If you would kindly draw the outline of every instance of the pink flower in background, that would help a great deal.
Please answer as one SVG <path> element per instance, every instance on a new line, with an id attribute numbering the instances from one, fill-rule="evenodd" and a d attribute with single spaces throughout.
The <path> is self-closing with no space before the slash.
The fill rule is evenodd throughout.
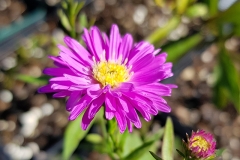
<path id="1" fill-rule="evenodd" d="M 214 159 L 215 150 L 216 146 L 216 142 L 212 134 L 206 132 L 202 130 L 195 132 L 192 133 L 192 135 L 188 141 L 188 147 L 192 154 L 198 158 L 206 158 L 213 157 Z"/>
<path id="2" fill-rule="evenodd" d="M 137 128 L 141 128 L 141 123 L 137 111 L 141 114 L 146 121 L 150 120 L 152 115 L 157 115 L 158 111 L 165 112 L 170 112 L 171 110 L 162 96 L 170 96 L 172 88 L 176 88 L 175 85 L 158 83 L 162 80 L 172 76 L 174 74 L 171 72 L 172 64 L 166 62 L 167 53 L 158 54 L 160 49 L 155 50 L 154 46 L 144 41 L 134 44 L 132 36 L 129 33 L 121 37 L 117 25 L 112 25 L 109 38 L 105 33 L 101 33 L 97 27 L 92 27 L 89 31 L 84 29 L 83 39 L 86 45 L 86 49 L 77 41 L 69 37 L 64 38 L 67 48 L 61 45 L 57 46 L 60 50 L 59 56 L 56 57 L 50 56 L 57 68 L 46 68 L 43 73 L 54 77 L 49 80 L 48 85 L 39 88 L 39 93 L 45 93 L 56 92 L 53 96 L 57 98 L 64 97 L 69 97 L 65 107 L 70 113 L 69 120 L 75 120 L 81 113 L 85 111 L 82 120 L 82 129 L 86 129 L 103 104 L 106 119 L 110 120 L 114 117 L 116 118 L 120 132 L 124 132 L 127 127 L 131 133 L 133 123 Z"/>

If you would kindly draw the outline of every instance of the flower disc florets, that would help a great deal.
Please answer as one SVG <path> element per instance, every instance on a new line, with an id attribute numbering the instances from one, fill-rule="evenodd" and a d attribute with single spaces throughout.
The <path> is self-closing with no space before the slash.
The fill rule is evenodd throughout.
<path id="1" fill-rule="evenodd" d="M 216 142 L 215 141 L 213 137 L 214 136 L 209 133 L 204 132 L 206 131 L 200 130 L 201 131 L 193 132 L 192 135 L 188 141 L 188 147 L 191 152 L 194 156 L 198 158 L 202 158 L 204 159 L 214 155 L 215 153 Z"/>
<path id="2" fill-rule="evenodd" d="M 159 54 L 160 49 L 155 50 L 153 45 L 144 41 L 137 43 L 133 43 L 133 39 L 130 34 L 120 35 L 117 25 L 112 25 L 109 38 L 105 33 L 101 33 L 97 27 L 93 26 L 90 30 L 84 29 L 83 40 L 86 45 L 86 49 L 77 41 L 69 37 L 65 37 L 64 41 L 67 47 L 58 44 L 60 52 L 58 57 L 50 56 L 54 63 L 56 68 L 47 68 L 42 72 L 53 77 L 49 80 L 49 84 L 40 88 L 38 92 L 43 93 L 55 92 L 53 96 L 57 98 L 68 97 L 66 108 L 70 113 L 69 120 L 75 120 L 80 114 L 84 112 L 81 125 L 84 130 L 86 129 L 102 106 L 104 106 L 104 110 L 106 119 L 110 120 L 115 117 L 117 121 L 120 132 L 124 132 L 127 128 L 131 133 L 133 124 L 136 128 L 141 128 L 141 122 L 138 115 L 139 112 L 147 122 L 150 120 L 152 115 L 157 115 L 158 111 L 167 112 L 171 110 L 167 103 L 162 97 L 171 95 L 172 88 L 176 88 L 176 86 L 171 84 L 163 84 L 159 82 L 173 75 L 171 70 L 172 64 L 166 62 L 167 53 L 163 53 Z"/>
<path id="3" fill-rule="evenodd" d="M 120 59 L 116 62 L 110 62 L 106 61 L 104 52 L 100 62 L 96 62 L 95 58 L 94 60 L 93 73 L 94 78 L 99 82 L 101 83 L 103 87 L 108 85 L 112 88 L 116 87 L 123 82 L 126 82 L 130 77 L 129 70 L 131 69 L 126 67 L 127 59 L 126 59 L 122 65 L 121 61 L 122 61 L 120 56 Z"/>

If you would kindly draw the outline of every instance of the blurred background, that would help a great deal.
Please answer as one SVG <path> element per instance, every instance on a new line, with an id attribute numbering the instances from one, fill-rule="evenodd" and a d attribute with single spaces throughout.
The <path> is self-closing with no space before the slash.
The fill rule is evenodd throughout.
<path id="1" fill-rule="evenodd" d="M 68 123 L 68 114 L 65 110 L 65 99 L 52 99 L 50 94 L 37 94 L 37 88 L 47 83 L 49 77 L 42 75 L 42 69 L 53 66 L 53 62 L 46 57 L 50 55 L 58 55 L 56 44 L 63 43 L 63 37 L 68 34 L 81 41 L 82 28 L 97 25 L 103 32 L 109 32 L 110 26 L 114 23 L 119 25 L 121 34 L 131 33 L 136 41 L 146 40 L 154 44 L 156 48 L 160 48 L 168 53 L 168 60 L 174 63 L 174 76 L 162 83 L 174 83 L 178 84 L 178 89 L 174 89 L 171 97 L 166 98 L 172 109 L 171 115 L 174 125 L 176 147 L 181 146 L 181 138 L 186 138 L 185 134 L 197 129 L 203 129 L 214 134 L 217 141 L 217 148 L 225 148 L 221 160 L 240 160 L 240 48 L 240 2 L 235 0 L 117 0 L 97 0 L 77 1 L 83 4 L 72 23 L 67 21 L 68 15 L 61 0 L 0 0 L 0 156 L 0 160 L 21 159 L 31 159 L 35 160 L 52 159 L 59 159 L 62 149 L 62 141 L 65 127 Z M 99 159 L 100 155 L 103 160 L 108 158 L 95 152 L 82 151 L 80 144 L 72 159 Z M 160 113 L 151 123 L 151 128 L 164 126 L 168 114 Z M 147 132 L 143 130 L 143 135 Z"/>

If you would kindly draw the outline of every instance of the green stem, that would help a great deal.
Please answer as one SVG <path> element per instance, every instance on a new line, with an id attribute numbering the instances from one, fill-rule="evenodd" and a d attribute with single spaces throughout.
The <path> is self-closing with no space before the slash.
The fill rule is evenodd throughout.
<path id="1" fill-rule="evenodd" d="M 107 132 L 106 125 L 104 119 L 104 117 L 100 119 L 100 125 L 104 139 L 106 140 L 108 135 L 107 136 L 108 133 Z"/>
<path id="2" fill-rule="evenodd" d="M 69 22 L 71 26 L 71 30 L 70 33 L 71 37 L 76 38 L 75 22 L 76 18 L 75 11 L 75 9 L 73 1 L 70 1 L 69 8 L 70 6 L 69 15 Z"/>
<path id="3" fill-rule="evenodd" d="M 116 158 L 112 158 L 115 160 L 118 159 L 123 160 L 121 152 L 121 150 L 117 141 L 117 135 L 119 134 L 116 134 L 117 130 L 116 124 L 114 123 L 117 123 L 113 120 L 109 121 L 108 119 L 107 121 L 107 125 L 104 125 L 108 127 L 108 129 L 104 128 L 106 129 L 107 138 L 106 136 L 106 141 L 107 141 L 111 142 L 108 144 L 111 145 L 110 147 L 112 151 L 111 154 L 114 153 L 115 157 Z M 110 153 L 109 154 L 108 152 L 109 156 L 111 156 Z"/>
<path id="4" fill-rule="evenodd" d="M 122 158 L 119 148 L 117 144 L 118 144 L 115 139 L 113 135 L 111 133 L 109 134 L 111 139 L 113 143 L 113 147 L 115 147 L 113 149 L 121 160 L 122 160 Z"/>

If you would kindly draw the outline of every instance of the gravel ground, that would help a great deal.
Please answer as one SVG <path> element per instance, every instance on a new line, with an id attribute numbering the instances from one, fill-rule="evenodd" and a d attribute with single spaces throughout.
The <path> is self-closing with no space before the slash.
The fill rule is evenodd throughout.
<path id="1" fill-rule="evenodd" d="M 48 21 L 40 26 L 36 34 L 25 38 L 20 43 L 20 48 L 0 62 L 0 143 L 8 155 L 15 159 L 30 159 L 35 155 L 40 159 L 46 156 L 46 151 L 54 144 L 62 138 L 64 129 L 68 122 L 67 118 L 68 114 L 65 110 L 64 99 L 52 99 L 51 95 L 37 94 L 38 85 L 28 84 L 15 79 L 16 73 L 27 74 L 36 77 L 41 76 L 42 69 L 46 67 L 52 66 L 52 62 L 46 58 L 46 54 L 52 53 L 56 54 L 57 51 L 51 40 L 51 36 L 56 39 L 61 39 L 64 33 L 60 29 L 56 28 L 58 22 L 48 19 Z M 199 56 L 192 56 L 193 64 L 184 69 L 176 79 L 176 84 L 180 87 L 173 90 L 173 96 L 166 98 L 172 108 L 172 112 L 179 120 L 182 124 L 195 129 L 203 129 L 214 134 L 217 140 L 217 147 L 226 149 L 222 157 L 223 160 L 240 160 L 240 115 L 237 114 L 232 104 L 228 104 L 225 109 L 219 110 L 212 102 L 212 89 L 214 81 L 213 71 L 216 61 L 218 49 L 215 45 L 211 45 Z M 112 23 L 119 24 L 121 33 L 129 33 L 133 34 L 136 41 L 140 41 L 156 28 L 165 24 L 171 16 L 171 12 L 165 8 L 161 9 L 155 6 L 152 1 L 144 0 L 135 0 L 131 1 L 125 0 L 120 1 L 112 0 L 96 0 L 84 9 L 89 17 L 96 17 L 96 25 L 100 27 L 103 31 L 108 31 Z M 21 1 L 13 0 L 5 0 L 0 2 L 0 26 L 6 25 L 21 16 L 26 7 Z M 200 20 L 190 21 L 184 17 L 180 26 L 168 36 L 167 40 L 176 40 L 198 29 Z M 226 44 L 229 48 L 239 52 L 240 40 L 236 38 L 231 38 Z M 3 9 L 5 1 L 7 6 Z M 94 159 L 94 155 L 89 159 Z"/>

